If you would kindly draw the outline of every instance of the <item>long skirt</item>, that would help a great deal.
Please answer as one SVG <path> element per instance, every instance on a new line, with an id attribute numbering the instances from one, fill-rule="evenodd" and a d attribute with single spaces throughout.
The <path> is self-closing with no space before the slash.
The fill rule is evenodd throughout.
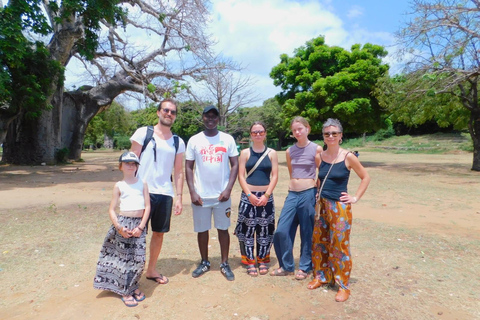
<path id="1" fill-rule="evenodd" d="M 248 199 L 246 194 L 242 191 L 239 207 L 239 213 L 235 233 L 239 241 L 242 259 L 242 263 L 246 265 L 254 265 L 256 262 L 266 264 L 270 262 L 270 250 L 272 245 L 275 228 L 275 213 L 274 198 L 271 194 L 265 206 L 253 206 Z M 266 192 L 252 192 L 256 197 L 260 197 Z M 257 245 L 255 254 L 255 241 Z"/>
<path id="2" fill-rule="evenodd" d="M 123 296 L 132 294 L 138 287 L 138 282 L 143 272 L 145 264 L 146 248 L 146 228 L 142 233 L 140 237 L 123 238 L 117 231 L 113 224 L 108 231 L 101 249 L 98 261 L 93 285 L 95 289 L 111 291 Z M 131 230 L 140 224 L 141 218 L 118 216 L 119 225 Z"/>
<path id="3" fill-rule="evenodd" d="M 321 206 L 320 217 L 316 219 L 314 225 L 312 249 L 312 259 L 315 277 L 325 283 L 329 283 L 335 281 L 342 289 L 349 289 L 349 281 L 352 268 L 352 262 L 350 250 L 350 235 L 352 223 L 352 216 L 351 205 L 327 199 L 320 198 Z"/>

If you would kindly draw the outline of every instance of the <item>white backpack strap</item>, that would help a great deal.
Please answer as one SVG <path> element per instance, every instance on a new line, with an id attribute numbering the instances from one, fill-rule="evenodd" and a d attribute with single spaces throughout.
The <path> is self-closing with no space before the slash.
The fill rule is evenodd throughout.
<path id="1" fill-rule="evenodd" d="M 252 169 L 247 173 L 246 178 L 248 178 L 255 170 L 258 166 L 268 154 L 272 149 L 267 147 L 267 149 L 264 153 L 257 161 Z"/>

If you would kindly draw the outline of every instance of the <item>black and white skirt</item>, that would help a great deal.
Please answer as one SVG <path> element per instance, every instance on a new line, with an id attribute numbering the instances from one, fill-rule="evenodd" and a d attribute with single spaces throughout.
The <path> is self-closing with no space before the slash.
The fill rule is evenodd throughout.
<path id="1" fill-rule="evenodd" d="M 146 248 L 146 228 L 142 233 L 140 237 L 123 238 L 117 231 L 113 224 L 108 231 L 101 249 L 97 266 L 93 285 L 95 289 L 111 291 L 120 295 L 131 295 L 138 287 L 138 282 L 143 272 L 145 264 Z M 119 225 L 125 227 L 131 231 L 140 224 L 142 218 L 132 217 L 118 216 Z"/>

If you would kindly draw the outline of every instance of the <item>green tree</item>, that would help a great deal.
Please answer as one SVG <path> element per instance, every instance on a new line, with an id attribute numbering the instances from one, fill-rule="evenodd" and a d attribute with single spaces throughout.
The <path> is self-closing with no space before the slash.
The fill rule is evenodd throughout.
<path id="1" fill-rule="evenodd" d="M 378 82 L 374 92 L 380 103 L 390 114 L 389 117 L 393 123 L 400 122 L 410 127 L 414 127 L 432 121 L 434 121 L 439 127 L 444 128 L 451 126 L 455 129 L 460 130 L 466 129 L 468 125 L 469 113 L 467 109 L 463 107 L 461 102 L 456 95 L 441 95 L 435 94 L 432 90 L 432 79 L 415 72 L 408 74 L 401 74 L 391 77 L 387 75 L 381 78 Z M 422 90 L 425 94 L 420 95 L 414 94 L 415 99 L 412 98 L 412 92 L 418 92 Z"/>
<path id="2" fill-rule="evenodd" d="M 388 54 L 383 47 L 366 43 L 363 47 L 358 44 L 352 46 L 350 52 L 340 47 L 326 45 L 323 37 L 319 37 L 305 43 L 306 45 L 296 49 L 292 58 L 285 54 L 280 55 L 281 62 L 271 70 L 270 77 L 274 79 L 274 84 L 283 90 L 277 97 L 283 108 L 284 128 L 292 118 L 299 115 L 308 119 L 312 127 L 312 133 L 320 133 L 323 121 L 330 117 L 338 118 L 342 123 L 347 131 L 361 133 L 374 131 L 385 126 L 384 119 L 384 113 L 377 100 L 371 93 L 378 79 L 388 72 L 388 65 L 382 63 L 382 58 Z"/>
<path id="3" fill-rule="evenodd" d="M 6 93 L 0 95 L 0 140 L 4 141 L 3 160 L 12 163 L 32 164 L 42 162 L 55 163 L 55 151 L 66 148 L 70 150 L 69 159 L 80 159 L 86 127 L 93 117 L 106 109 L 118 95 L 129 92 L 139 93 L 153 101 L 158 101 L 167 96 L 173 96 L 185 87 L 185 81 L 200 78 L 214 63 L 210 49 L 212 42 L 204 31 L 208 20 L 207 0 L 173 2 L 166 0 L 151 1 L 83 0 L 43 1 L 38 0 L 11 0 L 0 12 L 0 58 L 2 65 L 0 76 L 1 87 Z M 65 92 L 63 85 L 63 70 L 73 58 L 77 59 L 88 72 L 91 78 L 90 85 L 80 85 L 77 90 Z M 133 41 L 139 38 L 150 40 L 147 44 Z M 13 96 L 16 89 L 24 90 L 24 94 Z M 35 56 L 35 63 L 29 63 L 27 58 Z M 38 55 L 30 55 L 30 50 Z M 16 105 L 14 98 L 20 99 Z M 34 42 L 35 37 L 42 41 Z M 116 27 L 121 23 L 123 28 Z"/>
<path id="4" fill-rule="evenodd" d="M 480 26 L 477 21 L 480 14 L 480 3 L 475 0 L 464 0 L 460 1 L 448 0 L 412 0 L 412 20 L 408 22 L 404 28 L 397 33 L 398 42 L 402 49 L 398 53 L 406 60 L 405 81 L 401 84 L 404 89 L 403 98 L 403 103 L 417 107 L 411 109 L 413 117 L 435 119 L 440 123 L 446 123 L 450 122 L 458 126 L 467 121 L 474 148 L 472 170 L 480 171 L 480 108 L 478 95 L 480 71 L 480 60 L 478 46 L 480 39 Z M 398 109 L 399 97 L 385 101 L 394 105 L 389 108 Z M 463 111 L 458 108 L 459 103 L 464 107 Z M 453 120 L 456 115 L 459 120 Z"/>
<path id="5" fill-rule="evenodd" d="M 105 111 L 93 117 L 89 123 L 85 133 L 85 140 L 84 145 L 103 145 L 105 137 L 106 136 L 114 140 L 114 142 L 120 138 L 129 138 L 133 132 L 132 129 L 134 124 L 132 115 L 121 105 L 115 102 L 113 102 Z"/>

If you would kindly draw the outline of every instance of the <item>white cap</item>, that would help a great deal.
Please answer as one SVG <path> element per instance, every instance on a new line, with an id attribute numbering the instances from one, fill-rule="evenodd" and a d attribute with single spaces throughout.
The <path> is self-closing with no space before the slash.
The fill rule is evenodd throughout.
<path id="1" fill-rule="evenodd" d="M 140 162 L 136 154 L 132 152 L 127 151 L 122 154 L 119 159 L 119 162 L 134 162 L 138 164 L 140 164 Z"/>

